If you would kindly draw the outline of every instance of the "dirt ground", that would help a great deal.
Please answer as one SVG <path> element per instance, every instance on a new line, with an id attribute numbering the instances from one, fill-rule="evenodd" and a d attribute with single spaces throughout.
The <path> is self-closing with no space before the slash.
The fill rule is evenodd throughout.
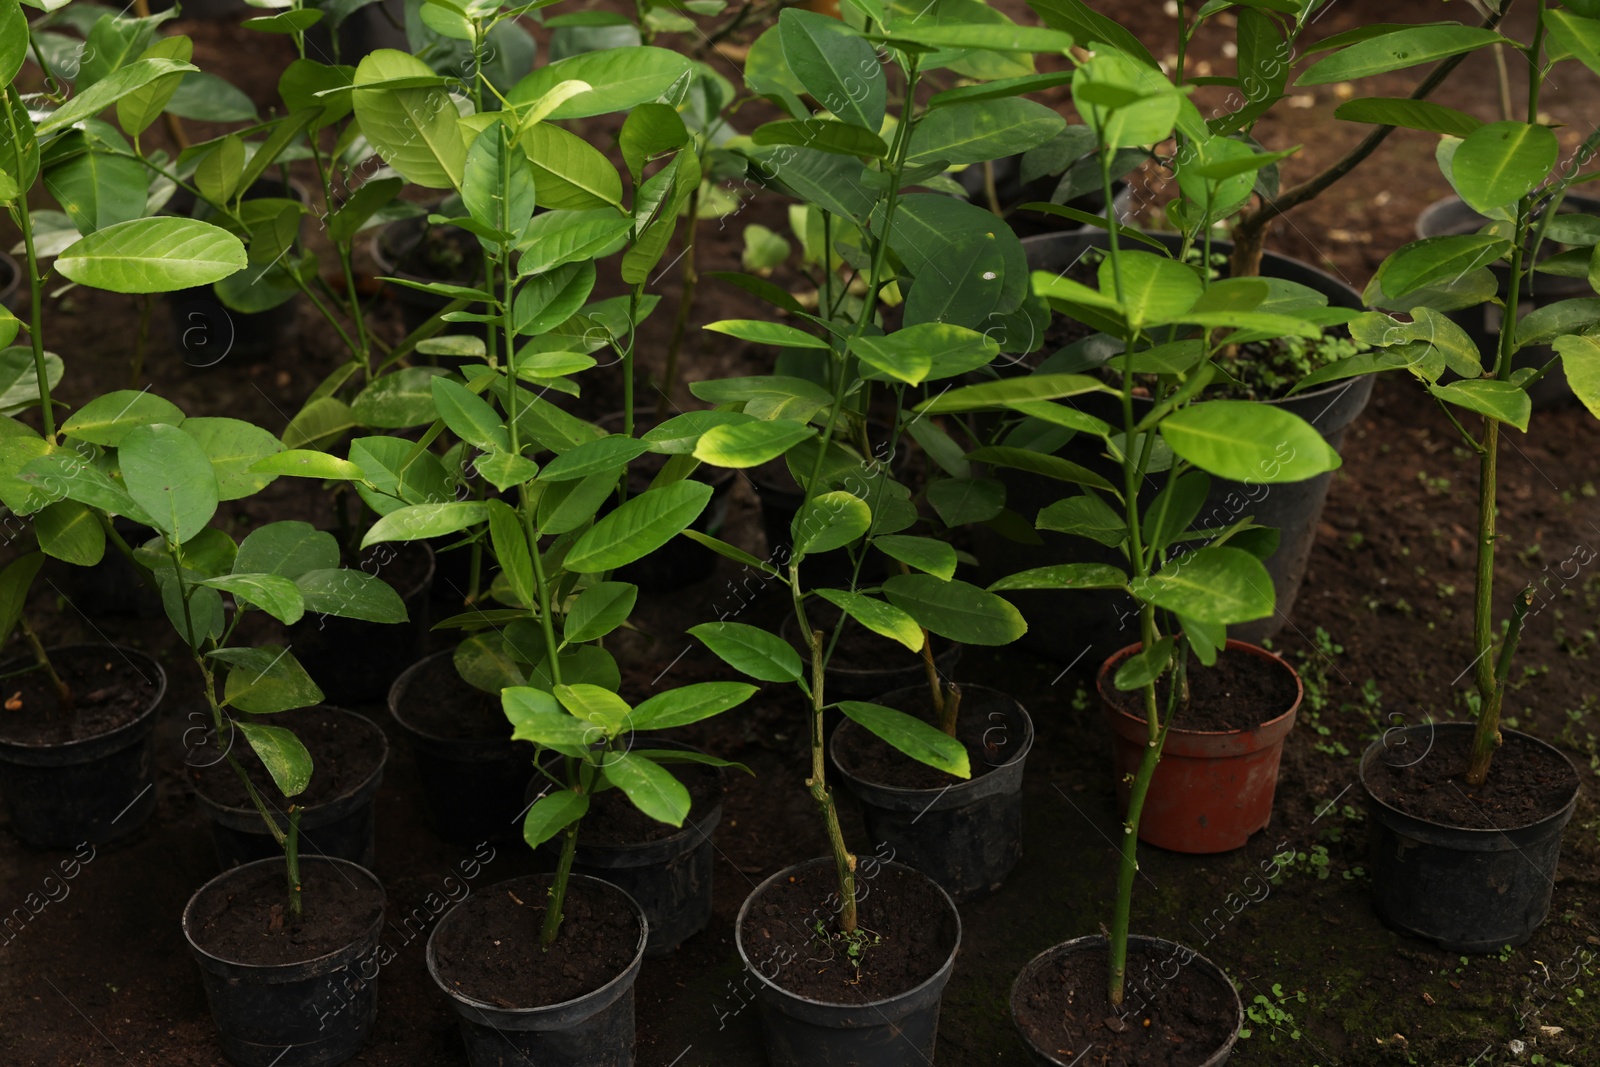
<path id="1" fill-rule="evenodd" d="M 1550 920 L 1526 946 L 1496 956 L 1457 957 L 1386 929 L 1370 909 L 1356 759 L 1373 736 L 1394 723 L 1468 716 L 1475 465 L 1441 414 L 1409 382 L 1384 380 L 1347 439 L 1303 591 L 1277 648 L 1301 670 L 1308 698 L 1285 750 L 1273 824 L 1237 853 L 1200 858 L 1144 849 L 1134 929 L 1189 943 L 1226 969 L 1254 1014 L 1231 1062 L 1244 1066 L 1600 1064 L 1600 810 L 1596 804 L 1600 757 L 1600 535 L 1600 425 L 1580 407 L 1539 413 L 1529 435 L 1508 434 L 1502 461 L 1501 595 L 1549 578 L 1550 602 L 1529 621 L 1507 710 L 1517 727 L 1559 745 L 1578 765 L 1584 789 L 1566 837 Z M 183 774 L 183 733 L 200 696 L 192 671 L 155 622 L 77 612 L 58 571 L 38 601 L 55 640 L 111 639 L 152 652 L 172 681 L 157 733 L 158 807 L 135 841 L 99 851 L 56 899 L 0 944 L 0 1064 L 188 1067 L 222 1063 L 204 996 L 177 921 L 186 899 L 217 870 L 206 824 Z M 1031 711 L 1039 735 L 1028 768 L 1023 859 L 998 895 L 963 906 L 962 952 L 944 1000 L 938 1061 L 956 1067 L 1027 1062 L 1005 1008 L 1012 977 L 1037 951 L 1108 923 L 1116 859 L 1109 737 L 1092 698 L 1092 664 L 1070 668 L 1014 650 L 968 649 L 958 678 L 1007 690 Z M 759 1031 L 733 946 L 732 921 L 747 892 L 773 871 L 825 849 L 804 788 L 804 720 L 791 695 L 774 689 L 687 738 L 756 772 L 734 777 L 718 842 L 713 925 L 670 958 L 646 963 L 636 988 L 640 1067 L 717 1067 L 760 1063 Z M 1433 137 L 1400 132 L 1351 178 L 1277 227 L 1270 246 L 1332 270 L 1359 289 L 1388 251 L 1411 239 L 1417 213 L 1447 191 L 1433 164 Z M 279 431 L 340 355 L 336 341 L 303 306 L 294 343 L 264 364 L 187 367 L 165 305 L 158 301 L 143 384 L 195 414 L 231 414 Z M 421 908 L 476 854 L 475 890 L 537 866 L 517 840 L 482 850 L 442 843 L 423 827 L 415 765 L 384 709 L 364 707 L 396 743 L 378 800 L 376 865 L 396 920 Z M 380 1018 L 371 1044 L 352 1062 L 378 1067 L 438 1067 L 465 1062 L 451 1012 L 426 972 L 422 939 L 395 932 L 379 988 Z M 720 664 L 682 631 L 730 606 L 739 569 L 727 564 L 711 579 L 673 594 L 643 597 L 625 666 L 630 685 L 719 677 Z M 67 401 L 126 383 L 139 314 L 137 300 L 75 290 L 50 303 L 50 345 L 68 361 Z M 1325 86 L 1282 108 L 1258 130 L 1266 147 L 1306 146 L 1285 168 L 1290 181 L 1334 159 L 1364 132 L 1332 118 L 1342 87 Z M 279 54 L 236 28 L 188 22 L 201 64 L 218 62 L 263 104 Z M 1467 7 L 1420 0 L 1330 0 L 1316 37 L 1370 22 L 1462 18 Z M 39 892 L 62 856 L 32 852 L 0 832 L 0 912 Z M 285 478 L 233 515 L 238 531 L 285 516 L 331 523 L 327 506 Z M 737 269 L 744 223 L 784 229 L 782 203 L 766 197 L 708 236 L 700 269 Z M 1544 105 L 1573 145 L 1595 126 L 1595 81 L 1574 76 L 1552 89 Z M 1493 60 L 1480 55 L 1458 71 L 1442 98 L 1487 120 L 1499 117 Z M 765 370 L 752 352 L 690 332 L 690 378 Z M 1154 1 L 1139 0 L 1115 11 L 1161 56 L 1172 50 L 1173 22 Z M 728 537 L 755 552 L 763 546 L 755 493 L 742 478 L 734 488 Z M 762 313 L 739 294 L 707 283 L 696 321 Z M 1243 879 L 1283 852 L 1286 872 L 1264 897 L 1235 910 Z M 741 620 L 776 621 L 785 607 L 779 589 L 747 585 Z M 658 364 L 670 315 L 659 311 L 642 334 L 646 367 Z M 1203 34 L 1194 58 L 1227 73 L 1220 26 Z M 1412 82 L 1406 74 L 1377 78 L 1361 94 L 1405 95 Z M 866 850 L 858 815 L 846 804 L 846 835 Z M 617 405 L 604 390 L 582 402 L 589 415 Z M 385 305 L 377 327 L 397 337 L 398 312 Z M 659 290 L 669 307 L 679 284 L 670 271 Z M 1529 11 L 1518 12 L 1510 32 L 1526 35 Z"/>

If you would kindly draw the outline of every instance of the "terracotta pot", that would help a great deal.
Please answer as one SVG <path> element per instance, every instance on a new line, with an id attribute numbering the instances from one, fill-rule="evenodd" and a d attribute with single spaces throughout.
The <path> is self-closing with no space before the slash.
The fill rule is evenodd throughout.
<path id="1" fill-rule="evenodd" d="M 1294 724 L 1304 689 L 1294 669 L 1274 654 L 1244 642 L 1228 640 L 1226 650 L 1256 656 L 1293 676 L 1297 693 L 1291 706 L 1283 713 L 1252 729 L 1231 731 L 1197 731 L 1171 727 L 1141 813 L 1139 840 L 1172 851 L 1203 854 L 1218 853 L 1242 847 L 1251 835 L 1269 824 L 1283 743 Z M 1117 652 L 1102 665 L 1096 683 L 1112 733 L 1119 812 L 1126 812 L 1131 783 L 1129 779 L 1137 770 L 1148 741 L 1145 719 L 1117 709 L 1110 700 L 1116 668 L 1141 647 L 1135 643 Z"/>

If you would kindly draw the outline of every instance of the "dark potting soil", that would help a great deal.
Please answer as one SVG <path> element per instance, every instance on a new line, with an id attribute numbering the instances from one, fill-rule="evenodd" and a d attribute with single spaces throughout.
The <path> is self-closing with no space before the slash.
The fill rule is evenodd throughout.
<path id="1" fill-rule="evenodd" d="M 50 654 L 51 662 L 74 696 L 71 710 L 60 710 L 55 688 L 43 670 L 37 670 L 0 682 L 0 739 L 25 744 L 60 744 L 102 736 L 133 721 L 148 708 L 157 691 L 157 679 L 110 645 L 57 650 Z M 11 668 L 21 669 L 23 661 L 14 661 Z"/>
<path id="2" fill-rule="evenodd" d="M 343 795 L 367 781 L 378 768 L 383 754 L 382 731 L 375 723 L 355 713 L 317 707 L 289 711 L 257 719 L 264 724 L 291 729 L 312 756 L 313 771 L 308 788 L 294 799 L 302 807 L 325 803 Z M 243 809 L 251 808 L 251 802 L 237 776 L 224 760 L 202 767 L 187 768 L 196 790 L 218 805 Z M 235 742 L 234 752 L 254 785 L 267 797 L 277 796 L 276 786 L 258 758 L 248 751 L 240 751 L 242 738 Z"/>
<path id="3" fill-rule="evenodd" d="M 548 876 L 531 876 L 492 886 L 465 899 L 434 938 L 439 975 L 462 995 L 505 1008 L 530 1008 L 557 1004 L 597 990 L 627 969 L 639 947 L 639 928 L 636 917 L 618 891 L 575 879 L 569 883 L 559 935 L 548 951 L 542 950 L 539 941 L 547 904 Z"/>
<path id="4" fill-rule="evenodd" d="M 1219 654 L 1215 667 L 1205 668 L 1191 658 L 1188 669 L 1190 700 L 1176 711 L 1173 728 L 1193 731 L 1214 732 L 1252 729 L 1289 711 L 1296 701 L 1298 687 L 1290 669 L 1275 658 L 1265 660 L 1249 653 L 1226 650 Z M 1130 692 L 1111 691 L 1110 698 L 1117 710 L 1142 718 L 1144 714 L 1142 690 Z M 1165 710 L 1172 678 L 1170 671 L 1157 685 L 1158 705 Z"/>
<path id="5" fill-rule="evenodd" d="M 450 656 L 441 655 L 428 659 L 408 681 L 399 710 L 404 723 L 426 734 L 453 740 L 509 739 L 512 727 L 496 697 L 472 686 L 460 677 Z"/>
<path id="6" fill-rule="evenodd" d="M 620 789 L 608 789 L 592 795 L 590 805 L 581 825 L 579 844 L 589 846 L 616 846 L 649 843 L 680 833 L 701 818 L 722 800 L 724 790 L 716 768 L 702 764 L 674 763 L 667 768 L 690 792 L 691 807 L 682 827 L 676 827 L 644 815 Z M 650 747 L 642 743 L 637 747 Z"/>
<path id="7" fill-rule="evenodd" d="M 865 860 L 856 869 L 858 930 L 869 938 L 859 967 L 849 959 L 837 922 L 838 883 L 832 862 L 807 866 L 772 886 L 748 908 L 741 934 L 745 951 L 755 966 L 788 992 L 829 1003 L 850 1004 L 877 1001 L 908 992 L 940 971 L 956 944 L 956 925 L 945 898 L 927 878 L 908 869 Z M 819 921 L 828 935 L 825 942 L 816 931 Z"/>
<path id="8" fill-rule="evenodd" d="M 839 764 L 850 773 L 874 784 L 909 789 L 942 789 L 965 780 L 911 758 L 853 721 L 840 723 Z M 980 778 L 1007 760 L 1006 748 L 989 743 L 991 722 L 981 715 L 961 715 L 958 708 L 957 738 L 966 747 L 972 779 Z M 922 695 L 915 708 L 898 701 L 894 706 L 931 724 L 937 721 L 928 695 Z"/>
<path id="9" fill-rule="evenodd" d="M 1471 730 L 1435 732 L 1430 746 L 1425 738 L 1419 742 L 1426 755 L 1418 755 L 1410 738 L 1406 746 L 1394 748 L 1391 760 L 1379 755 L 1366 774 L 1367 787 L 1381 800 L 1408 815 L 1465 829 L 1511 829 L 1533 823 L 1558 812 L 1570 801 L 1578 785 L 1576 773 L 1567 759 L 1516 734 L 1502 732 L 1503 743 L 1492 762 L 1489 775 L 1481 787 L 1468 786 L 1464 775 L 1470 758 Z"/>
<path id="10" fill-rule="evenodd" d="M 305 861 L 301 868 L 303 898 L 301 922 L 289 922 L 285 907 L 286 883 L 284 867 L 277 861 L 234 871 L 227 882 L 202 896 L 193 909 L 190 935 L 198 946 L 213 955 L 229 961 L 261 965 L 286 964 L 312 960 L 355 943 L 364 937 L 383 913 L 384 895 L 368 881 L 326 862 Z"/>
<path id="11" fill-rule="evenodd" d="M 1016 992 L 1016 1022 L 1036 1045 L 1063 1061 L 1086 1067 L 1197 1067 L 1225 1044 L 1238 1020 L 1234 994 L 1208 970 L 1186 961 L 1188 951 L 1177 946 L 1159 947 L 1134 943 L 1129 946 L 1127 979 L 1122 1014 L 1112 1008 L 1106 991 L 1110 954 L 1102 947 L 1061 954 L 1033 973 Z"/>

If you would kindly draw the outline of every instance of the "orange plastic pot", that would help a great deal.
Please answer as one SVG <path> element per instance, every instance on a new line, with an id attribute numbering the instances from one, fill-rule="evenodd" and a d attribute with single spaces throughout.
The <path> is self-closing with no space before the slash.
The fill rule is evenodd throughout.
<path id="1" fill-rule="evenodd" d="M 1266 650 L 1244 642 L 1228 640 L 1227 650 L 1257 657 L 1294 678 L 1296 693 L 1292 705 L 1283 713 L 1247 731 L 1197 731 L 1171 727 L 1140 816 L 1139 840 L 1172 851 L 1200 854 L 1218 853 L 1242 847 L 1251 835 L 1269 824 L 1283 743 L 1294 724 L 1304 691 L 1297 673 L 1287 663 Z M 1117 709 L 1111 700 L 1115 670 L 1141 647 L 1136 643 L 1120 650 L 1103 663 L 1096 682 L 1112 732 L 1119 813 L 1126 814 L 1131 783 L 1149 741 L 1145 719 Z"/>

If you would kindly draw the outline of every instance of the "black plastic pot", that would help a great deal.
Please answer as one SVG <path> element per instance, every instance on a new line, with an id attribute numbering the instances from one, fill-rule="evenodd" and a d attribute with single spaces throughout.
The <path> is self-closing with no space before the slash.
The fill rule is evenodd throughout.
<path id="1" fill-rule="evenodd" d="M 385 624 L 332 616 L 307 616 L 289 629 L 296 657 L 323 691 L 326 702 L 337 706 L 382 702 L 402 668 L 424 656 L 428 646 L 430 595 L 434 572 L 433 549 L 421 541 L 370 548 L 364 560 L 372 561 L 376 552 L 400 551 L 426 554 L 426 564 L 406 589 L 398 589 L 408 614 L 405 623 Z M 382 574 L 382 565 L 374 563 L 373 573 Z"/>
<path id="2" fill-rule="evenodd" d="M 344 1062 L 359 1053 L 377 1018 L 375 974 L 368 967 L 384 926 L 381 914 L 358 940 L 320 957 L 296 963 L 263 965 L 237 962 L 216 956 L 199 947 L 194 940 L 194 913 L 198 902 L 211 895 L 228 893 L 245 872 L 264 864 L 284 865 L 281 856 L 232 869 L 210 880 L 190 898 L 183 915 L 183 928 L 191 952 L 200 967 L 208 1002 L 225 1056 L 238 1067 L 320 1067 Z M 383 898 L 383 887 L 375 876 L 359 865 L 336 859 L 307 858 L 302 865 L 337 864 L 344 878 L 366 882 Z"/>
<path id="3" fill-rule="evenodd" d="M 136 719 L 97 737 L 57 744 L 32 744 L 0 739 L 0 793 L 9 809 L 13 831 L 23 841 L 38 848 L 72 848 L 84 842 L 101 845 L 133 833 L 149 818 L 156 806 L 152 745 L 155 716 L 166 692 L 166 675 L 158 663 L 146 654 L 118 645 L 76 645 L 50 649 L 51 654 L 76 648 L 102 648 L 134 663 L 148 684 L 145 708 Z M 0 674 L 22 668 L 32 660 L 15 660 L 0 668 Z"/>
<path id="4" fill-rule="evenodd" d="M 330 800 L 302 807 L 299 832 L 300 854 L 340 858 L 370 868 L 374 859 L 375 823 L 374 802 L 388 758 L 389 746 L 383 731 L 366 717 L 343 709 L 326 706 L 315 710 L 336 714 L 341 721 L 341 732 L 348 730 L 357 739 L 351 743 L 372 745 L 382 754 L 373 772 Z M 260 813 L 252 806 L 233 807 L 214 801 L 197 788 L 196 799 L 211 822 L 213 840 L 220 864 L 224 869 L 283 854 L 281 848 L 265 828 Z M 291 722 L 278 715 L 273 723 L 293 727 Z M 280 829 L 288 831 L 287 817 L 277 818 Z"/>
<path id="5" fill-rule="evenodd" d="M 426 732 L 409 722 L 405 714 L 409 699 L 427 700 L 426 694 L 413 693 L 412 686 L 424 664 L 453 654 L 447 650 L 428 657 L 404 671 L 391 687 L 388 703 L 391 714 L 408 739 L 421 781 L 425 814 L 434 833 L 452 843 L 471 844 L 520 836 L 526 792 L 534 774 L 532 746 L 511 742 L 509 722 L 504 737 L 451 739 Z"/>
<path id="6" fill-rule="evenodd" d="M 885 693 L 918 685 L 926 678 L 926 668 L 920 654 L 906 651 L 892 665 L 878 668 L 845 667 L 830 661 L 825 672 L 825 687 L 830 700 L 837 699 L 871 700 Z M 935 665 L 943 677 L 950 678 L 961 658 L 965 646 L 955 642 L 941 641 L 940 650 L 935 653 Z M 798 624 L 792 614 L 786 614 L 780 624 L 780 635 L 802 653 L 802 658 L 809 664 L 810 654 L 796 632 Z M 840 639 L 841 643 L 849 639 L 851 630 L 847 629 Z M 855 623 L 847 621 L 847 626 L 856 627 Z"/>
<path id="7" fill-rule="evenodd" d="M 1063 1059 L 1038 1046 L 1019 1020 L 1020 1000 L 1025 983 L 1034 973 L 1064 955 L 1081 952 L 1095 952 L 1109 959 L 1108 940 L 1105 936 L 1096 935 L 1076 938 L 1054 946 L 1030 960 L 1014 981 L 1009 999 L 1011 1015 L 1033 1062 L 1041 1067 L 1072 1067 L 1079 1061 Z M 1199 967 L 1233 992 L 1235 1015 L 1232 1030 L 1224 1044 L 1201 1061 L 1195 1061 L 1195 1067 L 1221 1067 L 1230 1057 L 1244 1023 L 1244 1010 L 1236 989 L 1223 970 L 1207 958 L 1164 939 L 1130 934 L 1129 944 L 1155 949 L 1169 958 L 1185 957 L 1184 968 Z M 1175 977 L 1158 973 L 1140 975 L 1130 966 L 1126 986 L 1125 1008 L 1158 994 L 1165 982 Z"/>
<path id="8" fill-rule="evenodd" d="M 632 1067 L 634 1060 L 634 985 L 644 958 L 649 933 L 646 915 L 626 893 L 600 880 L 573 873 L 572 879 L 587 881 L 612 893 L 633 913 L 639 924 L 638 948 L 625 970 L 594 992 L 557 1004 L 531 1008 L 508 1008 L 473 999 L 459 992 L 439 967 L 434 944 L 460 913 L 458 908 L 443 916 L 428 940 L 427 963 L 431 977 L 449 997 L 457 1016 L 470 1067 Z M 489 888 L 487 892 L 519 891 L 534 900 L 545 894 L 548 875 L 510 879 Z"/>
<path id="9" fill-rule="evenodd" d="M 474 236 L 454 226 L 431 226 L 423 216 L 392 222 L 377 229 L 371 240 L 369 249 L 379 275 L 423 283 L 445 280 L 452 284 L 476 286 L 481 272 L 481 251 Z M 414 332 L 453 301 L 439 295 L 399 285 L 385 285 L 384 294 L 398 303 L 406 333 Z M 453 252 L 461 256 L 464 264 L 459 276 L 445 279 L 419 273 L 407 267 L 409 260 L 430 239 L 449 245 Z M 446 323 L 443 333 L 486 337 L 484 324 L 473 322 Z"/>
<path id="10" fill-rule="evenodd" d="M 1279 633 L 1290 616 L 1304 578 L 1332 476 L 1332 472 L 1291 484 L 1245 484 L 1215 479 L 1195 526 L 1221 528 L 1247 516 L 1280 532 L 1279 549 L 1265 562 L 1275 587 L 1276 611 L 1270 618 L 1230 628 L 1230 636 L 1258 645 Z M 1137 605 L 1130 595 L 1103 590 L 1027 591 L 1007 595 L 1028 619 L 1029 629 L 1019 643 L 1033 651 L 1066 662 L 1098 663 L 1120 648 L 1138 640 Z M 1018 544 L 980 526 L 973 531 L 985 584 L 1021 570 L 1071 562 L 1125 563 L 1117 552 L 1069 535 L 1040 531 L 1041 545 Z M 1347 429 L 1365 407 L 1373 387 L 1373 376 L 1363 376 L 1268 403 L 1308 420 L 1337 451 Z M 1299 261 L 1267 252 L 1261 274 L 1302 284 L 1327 295 L 1331 306 L 1363 309 L 1361 295 L 1334 277 Z M 1007 486 L 1006 506 L 1032 522 L 1039 510 L 1068 495 L 1061 482 L 1009 468 L 989 472 Z M 1104 235 L 1039 236 L 1024 241 L 1032 269 L 1060 272 L 1077 262 L 1088 248 L 1104 246 Z M 1113 471 L 1099 440 L 1081 434 L 1063 446 L 1058 455 L 1104 473 Z M 1164 474 L 1148 478 L 1140 499 L 1148 503 L 1165 484 Z M 1148 400 L 1135 400 L 1135 418 L 1148 411 Z M 1121 426 L 1121 412 L 1108 410 L 1099 413 Z M 1214 240 L 1213 250 L 1227 255 L 1232 245 Z M 1177 238 L 1167 235 L 1154 235 L 1175 250 Z M 1096 397 L 1078 405 L 1094 412 Z"/>
<path id="11" fill-rule="evenodd" d="M 263 362 L 286 350 L 296 341 L 299 294 L 276 306 L 258 312 L 243 312 L 226 308 L 211 285 L 176 290 L 167 296 L 175 346 L 186 365 L 199 370 L 224 364 L 247 365 Z M 244 194 L 243 199 L 287 198 L 307 204 L 310 198 L 304 188 L 272 178 L 260 178 Z M 168 203 L 168 211 L 207 220 L 213 215 L 209 206 L 181 188 Z M 304 237 L 305 223 L 303 214 L 299 234 Z"/>
<path id="12" fill-rule="evenodd" d="M 1473 234 L 1491 221 L 1455 197 L 1448 197 L 1429 205 L 1418 218 L 1415 231 L 1420 238 Z M 1525 315 L 1544 303 L 1595 295 L 1586 280 L 1536 273 L 1524 276 L 1518 303 L 1518 315 Z M 1504 308 L 1498 304 L 1489 303 L 1447 314 L 1469 334 L 1488 364 L 1498 350 Z M 1554 409 L 1576 402 L 1561 363 L 1557 365 L 1528 391 L 1535 408 Z M 1522 349 L 1513 356 L 1513 369 L 1544 366 L 1557 354 L 1546 344 Z M 1569 193 L 1563 199 L 1562 212 L 1600 213 L 1600 199 Z M 1491 268 L 1499 284 L 1499 296 L 1504 301 L 1510 284 L 1509 269 L 1500 264 Z M 1547 252 L 1559 251 L 1562 245 L 1546 244 Z M 1445 382 L 1455 377 L 1447 372 Z"/>
<path id="13" fill-rule="evenodd" d="M 1393 927 L 1458 953 L 1489 953 L 1526 942 L 1549 912 L 1563 829 L 1572 816 L 1580 789 L 1575 771 L 1572 796 L 1559 811 L 1526 825 L 1501 829 L 1464 829 L 1409 815 L 1376 798 L 1367 785 L 1367 773 L 1381 759 L 1412 763 L 1424 757 L 1438 735 L 1473 731 L 1469 723 L 1437 723 L 1391 730 L 1368 748 L 1361 762 L 1361 778 L 1370 818 L 1369 845 L 1375 907 L 1381 918 Z M 1555 748 L 1526 734 L 1503 730 L 1503 737 L 1536 747 L 1561 760 L 1568 759 Z M 1503 746 L 1496 760 L 1508 757 Z"/>
<path id="14" fill-rule="evenodd" d="M 954 946 L 941 970 L 914 988 L 893 997 L 844 1005 L 820 1001 L 790 993 L 765 973 L 761 962 L 753 958 L 742 936 L 746 916 L 768 889 L 789 878 L 793 873 L 820 866 L 833 867 L 832 857 L 824 857 L 786 868 L 767 878 L 746 898 L 735 921 L 736 942 L 742 963 L 758 984 L 756 995 L 769 1067 L 923 1067 L 934 1062 L 941 998 L 959 953 L 961 934 L 960 915 L 946 892 L 940 890 L 955 930 Z M 903 864 L 888 862 L 883 866 L 911 870 Z"/>
<path id="15" fill-rule="evenodd" d="M 598 878 L 624 891 L 641 908 L 648 921 L 649 935 L 646 958 L 667 957 L 681 944 L 706 928 L 712 918 L 715 853 L 712 836 L 721 819 L 724 776 L 720 768 L 709 768 L 715 770 L 720 794 L 715 804 L 670 836 L 638 844 L 599 845 L 588 843 L 580 832 L 572 870 Z M 701 751 L 669 740 L 634 737 L 634 748 L 675 748 Z M 535 778 L 524 797 L 529 806 L 548 784 L 544 778 Z M 547 849 L 553 854 L 560 840 L 556 838 Z"/>
<path id="16" fill-rule="evenodd" d="M 1033 725 L 1024 707 L 1002 692 L 979 686 L 963 686 L 959 715 L 986 723 L 985 738 L 996 746 L 988 773 L 939 789 L 902 788 L 875 783 L 851 771 L 840 756 L 865 736 L 864 728 L 846 721 L 834 732 L 830 744 L 832 759 L 860 803 L 869 839 L 875 848 L 892 847 L 895 859 L 933 878 L 959 903 L 996 891 L 1022 855 L 1022 787 L 1025 761 L 1034 739 Z M 929 689 L 924 685 L 883 694 L 876 702 L 906 711 L 927 705 Z"/>

